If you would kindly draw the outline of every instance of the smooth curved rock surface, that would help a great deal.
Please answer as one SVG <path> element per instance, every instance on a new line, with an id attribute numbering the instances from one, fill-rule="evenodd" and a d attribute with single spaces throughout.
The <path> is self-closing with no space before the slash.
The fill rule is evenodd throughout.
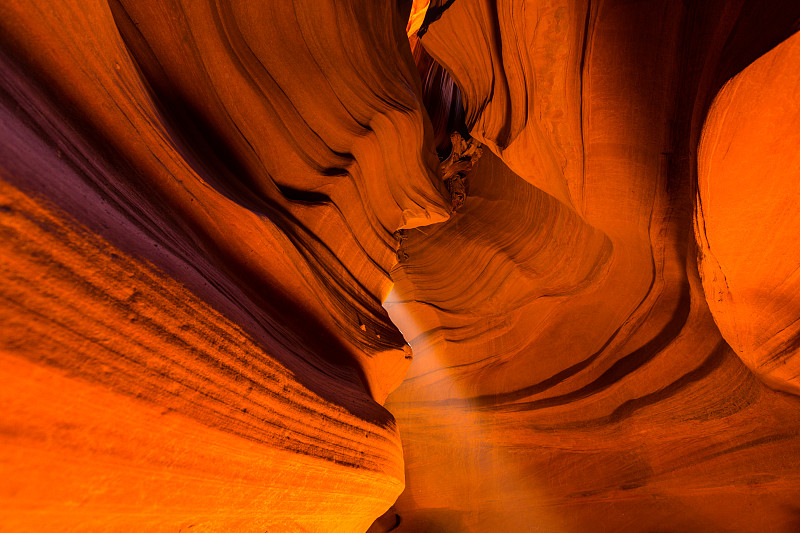
<path id="1" fill-rule="evenodd" d="M 797 277 L 800 266 L 796 245 L 800 240 L 800 216 L 796 208 L 800 191 L 800 157 L 796 148 L 800 142 L 800 99 L 797 90 L 800 85 L 800 35 L 796 34 L 748 67 L 726 85 L 716 98 L 705 124 L 699 154 L 697 221 L 700 266 L 709 306 L 723 335 L 748 367 L 773 387 L 800 395 L 800 328 L 797 311 L 800 306 Z"/>
<path id="2" fill-rule="evenodd" d="M 419 95 L 419 80 L 404 30 L 408 12 L 389 4 L 296 2 L 255 7 L 247 3 L 61 1 L 43 4 L 4 3 L 1 18 L 3 231 L 1 291 L 4 403 L 2 524 L 11 530 L 175 530 L 192 526 L 219 531 L 363 531 L 391 505 L 404 486 L 403 463 L 394 418 L 378 404 L 405 376 L 410 350 L 380 304 L 392 286 L 388 273 L 396 260 L 394 231 L 446 219 L 450 209 Z M 386 63 L 373 60 L 378 49 Z"/>
<path id="3" fill-rule="evenodd" d="M 59 0 L 44 4 L 13 0 L 0 7 L 0 364 L 4 413 L 0 438 L 0 525 L 11 531 L 247 531 L 494 532 L 672 531 L 795 532 L 800 524 L 800 466 L 795 229 L 798 124 L 800 4 L 792 0 L 625 1 L 555 0 L 192 2 L 185 0 Z M 466 149 L 452 132 L 485 145 L 478 164 L 446 158 Z"/>
<path id="4" fill-rule="evenodd" d="M 792 208 L 772 200 L 784 191 L 776 184 L 793 176 L 797 60 L 788 50 L 796 36 L 770 51 L 796 29 L 800 12 L 788 1 L 763 11 L 755 3 L 487 2 L 463 0 L 450 6 L 419 42 L 446 69 L 460 89 L 470 132 L 503 160 L 486 156 L 469 178 L 473 188 L 463 208 L 444 225 L 408 232 L 387 310 L 414 347 L 415 358 L 406 381 L 386 403 L 400 424 L 406 460 L 407 488 L 392 510 L 401 520 L 395 531 L 791 531 L 797 528 L 798 434 L 793 428 L 799 401 L 772 389 L 793 390 L 792 347 L 787 343 L 800 310 L 792 301 L 793 252 L 785 251 L 793 240 Z M 719 164 L 713 168 L 700 153 L 700 186 L 695 188 L 697 143 L 713 97 L 725 82 L 738 73 L 753 86 L 739 104 L 753 122 L 740 127 L 760 137 L 757 144 L 738 138 L 754 166 L 765 150 L 775 185 L 758 204 L 769 210 L 754 228 L 739 208 L 749 201 Z M 715 236 L 729 245 L 728 259 L 750 285 L 766 282 L 739 251 L 740 236 L 748 232 L 754 262 L 762 245 L 782 268 L 769 270 L 771 283 L 759 286 L 768 299 L 758 321 L 745 318 L 762 310 L 735 308 L 735 294 L 719 304 L 710 300 L 720 285 L 702 261 L 698 277 L 695 246 L 704 254 L 703 238 L 695 245 L 692 227 L 695 190 L 703 199 L 705 179 L 739 204 L 717 207 Z M 783 350 L 781 372 L 751 371 L 740 361 L 768 355 L 735 343 L 744 327 L 759 331 Z M 706 122 L 704 146 L 713 146 L 714 116 L 727 96 L 724 90 Z M 729 321 L 738 312 L 743 317 L 733 339 L 718 315 Z M 741 124 L 733 118 L 726 134 L 736 135 Z M 750 174 L 737 169 L 739 180 L 749 180 Z"/>

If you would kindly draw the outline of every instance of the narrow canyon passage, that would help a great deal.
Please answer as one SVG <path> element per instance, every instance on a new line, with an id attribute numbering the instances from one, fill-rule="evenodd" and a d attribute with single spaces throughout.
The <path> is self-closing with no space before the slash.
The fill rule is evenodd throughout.
<path id="1" fill-rule="evenodd" d="M 272 2 L 161 0 L 10 1 L 0 5 L 0 217 L 1 531 L 505 532 L 796 532 L 800 526 L 800 247 L 800 4 L 794 1 L 452 0 L 292 0 Z"/>

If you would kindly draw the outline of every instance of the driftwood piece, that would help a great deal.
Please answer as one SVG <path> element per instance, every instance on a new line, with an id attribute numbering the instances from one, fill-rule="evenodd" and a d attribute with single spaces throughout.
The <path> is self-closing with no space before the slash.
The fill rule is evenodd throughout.
<path id="1" fill-rule="evenodd" d="M 457 132 L 452 132 L 451 136 L 452 150 L 450 156 L 442 162 L 440 167 L 443 180 L 451 196 L 453 210 L 459 209 L 465 202 L 468 188 L 467 175 L 482 155 L 482 149 L 475 139 L 466 140 Z"/>

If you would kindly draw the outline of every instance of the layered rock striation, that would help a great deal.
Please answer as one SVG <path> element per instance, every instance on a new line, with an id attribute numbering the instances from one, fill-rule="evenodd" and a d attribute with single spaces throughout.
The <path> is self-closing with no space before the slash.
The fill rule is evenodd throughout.
<path id="1" fill-rule="evenodd" d="M 390 290 L 397 231 L 447 219 L 451 208 L 418 94 L 420 84 L 405 32 L 408 9 L 389 4 L 297 2 L 257 6 L 246 3 L 60 1 L 46 4 L 6 3 L 0 10 L 3 216 L 2 346 L 5 417 L 2 523 L 12 530 L 174 530 L 191 527 L 222 531 L 362 531 L 394 501 L 404 486 L 403 464 L 395 420 L 379 403 L 401 381 L 410 361 L 410 350 L 380 304 Z"/>
<path id="2" fill-rule="evenodd" d="M 491 150 L 470 175 L 470 193 L 462 209 L 441 225 L 408 232 L 387 310 L 414 347 L 415 358 L 405 382 L 386 404 L 399 420 L 406 461 L 407 489 L 390 512 L 399 519 L 396 531 L 791 531 L 797 527 L 798 472 L 797 396 L 796 382 L 792 274 L 800 264 L 791 244 L 797 241 L 792 194 L 796 173 L 796 29 L 800 14 L 794 3 L 773 3 L 768 10 L 752 2 L 683 3 L 463 1 L 450 4 L 418 42 L 451 76 L 460 92 L 468 132 Z"/>
<path id="3" fill-rule="evenodd" d="M 800 523 L 800 455 L 797 336 L 797 211 L 800 7 L 791 1 L 724 0 L 677 2 L 471 0 L 231 2 L 59 0 L 45 5 L 14 0 L 0 7 L 0 366 L 4 383 L 0 523 L 10 531 L 444 531 L 795 531 Z"/>

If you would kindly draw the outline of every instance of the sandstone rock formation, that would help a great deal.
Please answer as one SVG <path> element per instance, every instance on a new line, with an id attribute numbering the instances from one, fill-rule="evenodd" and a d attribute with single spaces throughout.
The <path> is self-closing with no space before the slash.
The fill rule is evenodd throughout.
<path id="1" fill-rule="evenodd" d="M 798 7 L 774 2 L 766 12 L 754 3 L 497 2 L 461 1 L 454 3 L 419 41 L 461 88 L 469 131 L 502 159 L 487 157 L 470 176 L 471 192 L 463 209 L 441 226 L 409 232 L 402 261 L 392 274 L 397 286 L 386 308 L 414 347 L 415 359 L 405 382 L 386 404 L 399 420 L 406 461 L 406 490 L 391 512 L 402 518 L 397 531 L 789 531 L 798 528 L 798 399 L 772 390 L 797 391 L 792 274 L 800 264 L 792 245 L 798 239 L 792 193 L 796 176 L 798 65 L 794 36 L 769 51 L 797 27 Z M 697 143 L 705 120 L 699 186 L 695 186 Z M 692 216 L 696 190 L 698 248 L 695 252 Z M 724 82 L 735 75 L 709 111 L 709 104 Z"/>
<path id="2" fill-rule="evenodd" d="M 796 531 L 800 524 L 800 378 L 797 286 L 800 158 L 800 5 L 790 0 L 627 1 L 547 0 L 192 2 L 186 0 L 10 0 L 0 8 L 0 354 L 3 415 L 0 524 L 3 531 L 370 531 L 375 532 Z"/>
<path id="3" fill-rule="evenodd" d="M 707 118 L 700 147 L 696 217 L 701 271 L 709 306 L 724 338 L 752 371 L 772 387 L 796 394 L 800 393 L 800 367 L 797 281 L 796 276 L 800 262 L 794 250 L 798 242 L 798 213 L 796 207 L 799 193 L 800 157 L 796 148 L 800 142 L 800 97 L 797 90 L 800 84 L 800 35 L 796 34 L 759 59 L 730 81 L 717 96 Z"/>
<path id="4" fill-rule="evenodd" d="M 2 8 L 2 169 L 3 185 L 2 322 L 4 405 L 8 405 L 4 428 L 3 525 L 13 530 L 179 528 L 199 525 L 216 530 L 364 530 L 396 499 L 403 487 L 402 457 L 394 418 L 378 404 L 402 379 L 409 364 L 407 345 L 380 305 L 392 286 L 388 273 L 396 260 L 395 231 L 446 219 L 451 209 L 419 101 L 420 84 L 405 32 L 408 12 L 368 1 L 322 6 L 314 1 L 258 7 L 245 3 L 79 1 L 43 3 L 7 2 Z"/>

